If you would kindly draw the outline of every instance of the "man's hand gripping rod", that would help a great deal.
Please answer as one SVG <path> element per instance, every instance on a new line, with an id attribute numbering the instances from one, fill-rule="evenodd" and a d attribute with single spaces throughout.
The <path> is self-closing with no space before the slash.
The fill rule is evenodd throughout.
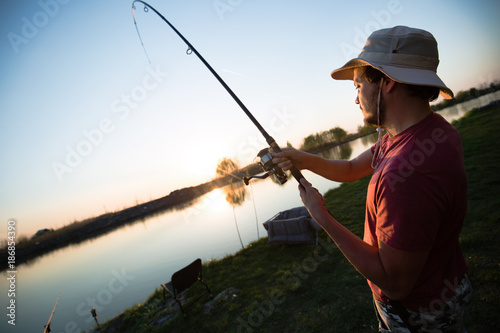
<path id="1" fill-rule="evenodd" d="M 154 8 L 145 2 L 140 0 L 135 0 L 132 4 L 132 9 L 134 21 L 139 37 L 142 44 L 142 39 L 140 36 L 135 17 L 135 3 L 138 2 L 143 4 L 145 9 L 149 8 L 159 16 L 164 22 L 168 24 L 179 37 L 185 42 L 188 47 L 187 54 L 195 53 L 196 55 L 215 77 L 231 96 L 250 119 L 259 130 L 266 140 L 273 152 L 281 152 L 281 149 L 275 141 L 265 130 L 259 123 L 242 102 L 224 81 L 188 40 L 159 12 Z M 293 176 L 300 184 L 300 180 L 304 178 L 300 171 L 296 168 L 292 166 L 291 172 Z M 280 171 L 284 174 L 282 170 L 278 166 L 274 166 L 275 171 L 279 173 Z M 253 177 L 246 178 L 245 183 L 248 184 L 248 180 Z M 280 182 L 284 183 L 286 180 L 286 174 L 283 182 L 280 178 Z"/>

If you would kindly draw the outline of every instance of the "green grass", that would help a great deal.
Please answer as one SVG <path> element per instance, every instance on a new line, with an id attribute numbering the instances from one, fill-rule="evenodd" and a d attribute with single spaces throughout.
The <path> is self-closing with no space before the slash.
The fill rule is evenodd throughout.
<path id="1" fill-rule="evenodd" d="M 195 303 L 188 308 L 188 317 L 175 316 L 175 307 L 166 306 L 158 289 L 144 304 L 133 307 L 105 325 L 103 332 L 323 332 L 377 332 L 377 323 L 372 306 L 371 293 L 365 281 L 347 261 L 331 241 L 322 233 L 320 246 L 270 246 L 265 237 L 233 255 L 204 264 L 203 275 L 215 295 L 231 287 L 235 289 L 228 295 L 217 300 L 208 313 L 204 307 L 205 299 Z M 475 293 L 472 311 L 467 320 L 467 328 L 470 333 L 496 331 L 500 325 L 500 319 L 496 314 L 500 306 L 499 280 L 500 276 L 499 248 L 500 196 L 496 192 L 500 184 L 500 150 L 498 146 L 500 139 L 500 108 L 496 107 L 481 111 L 473 111 L 454 124 L 462 136 L 469 188 L 468 197 L 468 211 L 461 237 L 463 251 L 470 265 L 469 274 Z M 363 232 L 365 200 L 368 177 L 356 182 L 343 185 L 326 193 L 327 206 L 344 225 L 361 237 Z M 200 291 L 193 288 L 188 291 L 192 294 Z M 174 318 L 161 322 L 162 318 Z"/>
<path id="2" fill-rule="evenodd" d="M 467 213 L 461 237 L 461 244 L 466 258 L 470 265 L 469 274 L 475 293 L 472 311 L 469 321 L 469 332 L 492 332 L 497 330 L 500 325 L 500 319 L 496 314 L 500 306 L 500 262 L 499 258 L 500 218 L 500 197 L 497 192 L 500 187 L 500 176 L 498 172 L 500 163 L 500 150 L 499 146 L 500 138 L 500 108 L 496 107 L 481 111 L 473 111 L 455 123 L 462 136 L 468 181 L 468 202 Z"/>

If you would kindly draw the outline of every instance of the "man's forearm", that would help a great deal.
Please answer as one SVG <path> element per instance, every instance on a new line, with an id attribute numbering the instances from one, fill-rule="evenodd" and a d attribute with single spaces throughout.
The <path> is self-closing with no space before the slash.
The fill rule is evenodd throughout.
<path id="1" fill-rule="evenodd" d="M 364 277 L 377 284 L 385 284 L 381 282 L 386 280 L 387 276 L 379 256 L 379 251 L 378 247 L 371 246 L 365 242 L 341 224 L 331 215 L 326 210 L 319 215 L 315 217 L 316 221 L 320 224 L 348 260 Z"/>
<path id="2" fill-rule="evenodd" d="M 311 155 L 308 160 L 305 166 L 307 169 L 330 180 L 338 182 L 352 182 L 372 173 L 371 163 L 372 155 L 370 148 L 355 158 L 349 161 L 347 160 L 329 160 L 316 155 Z"/>
<path id="3" fill-rule="evenodd" d="M 321 157 L 316 155 L 312 155 L 306 168 L 316 174 L 333 181 L 340 182 L 350 182 L 356 179 L 352 176 L 352 172 L 350 164 L 350 161 L 342 160 L 333 160 L 325 159 Z"/>
<path id="4" fill-rule="evenodd" d="M 323 207 L 320 212 L 313 215 L 315 219 L 324 229 L 349 261 L 362 275 L 380 288 L 388 298 L 397 300 L 406 297 L 412 290 L 427 258 L 429 252 L 407 252 L 394 249 L 379 241 L 378 246 L 373 246 L 365 242 L 349 230 L 342 225 Z"/>

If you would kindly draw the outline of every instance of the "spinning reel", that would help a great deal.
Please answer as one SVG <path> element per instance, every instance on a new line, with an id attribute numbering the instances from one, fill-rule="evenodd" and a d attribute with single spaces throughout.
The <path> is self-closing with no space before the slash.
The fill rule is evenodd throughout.
<path id="1" fill-rule="evenodd" d="M 280 183 L 280 184 L 284 184 L 287 180 L 287 176 L 283 169 L 278 166 L 272 162 L 271 148 L 264 148 L 257 155 L 260 159 L 259 164 L 266 173 L 261 176 L 253 175 L 255 176 L 245 177 L 243 179 L 245 185 L 249 185 L 249 181 L 253 178 L 264 179 L 273 174 L 275 174 Z"/>

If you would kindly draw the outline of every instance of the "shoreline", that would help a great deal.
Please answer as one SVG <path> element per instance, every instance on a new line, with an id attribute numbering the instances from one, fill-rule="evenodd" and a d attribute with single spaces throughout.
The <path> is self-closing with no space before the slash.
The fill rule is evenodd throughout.
<path id="1" fill-rule="evenodd" d="M 187 187 L 173 191 L 166 196 L 156 199 L 112 213 L 106 213 L 99 216 L 80 221 L 74 223 L 38 237 L 32 237 L 28 241 L 22 242 L 16 245 L 16 265 L 24 264 L 28 263 L 54 251 L 64 248 L 71 245 L 79 244 L 92 239 L 100 237 L 127 225 L 133 224 L 151 216 L 164 213 L 172 210 L 185 208 L 188 205 L 192 204 L 199 198 L 215 189 L 223 187 L 229 184 L 232 177 L 242 178 L 246 172 L 252 173 L 256 173 L 260 172 L 260 166 L 252 164 L 224 177 L 217 178 L 211 181 L 195 186 Z M 2 248 L 0 254 L 0 271 L 6 271 L 8 263 L 7 259 L 8 255 L 7 248 Z"/>

